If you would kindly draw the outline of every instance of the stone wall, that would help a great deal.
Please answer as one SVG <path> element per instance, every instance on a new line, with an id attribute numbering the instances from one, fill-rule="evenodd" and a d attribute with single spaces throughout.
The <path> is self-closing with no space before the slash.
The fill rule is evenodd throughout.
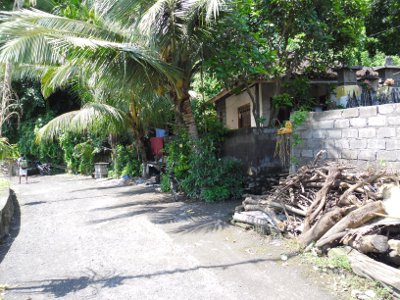
<path id="1" fill-rule="evenodd" d="M 0 196 L 0 241 L 9 233 L 10 227 L 11 222 L 15 211 L 14 202 L 15 195 L 13 191 L 8 189 L 7 188 L 7 192 L 1 195 Z"/>
<path id="2" fill-rule="evenodd" d="M 325 158 L 355 164 L 366 168 L 370 166 L 385 166 L 394 170 L 400 170 L 400 104 L 386 104 L 386 105 L 363 107 L 339 110 L 335 110 L 317 113 L 311 113 L 307 121 L 296 130 L 303 142 L 299 145 L 292 148 L 292 155 L 301 165 L 311 160 L 319 150 L 324 149 L 327 151 Z"/>

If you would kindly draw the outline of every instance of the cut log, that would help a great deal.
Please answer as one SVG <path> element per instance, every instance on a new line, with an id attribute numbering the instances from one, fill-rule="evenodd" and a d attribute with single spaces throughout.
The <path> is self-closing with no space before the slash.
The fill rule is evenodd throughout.
<path id="1" fill-rule="evenodd" d="M 243 202 L 243 205 L 257 205 L 269 207 L 274 208 L 278 208 L 276 209 L 282 210 L 286 209 L 288 211 L 304 217 L 307 213 L 303 211 L 286 204 L 283 207 L 280 203 L 269 200 L 264 197 L 260 196 L 255 196 L 245 195 L 247 196 Z M 255 197 L 257 198 L 252 198 Z"/>
<path id="2" fill-rule="evenodd" d="M 328 243 L 332 242 L 330 236 L 334 236 L 339 233 L 344 232 L 348 229 L 357 228 L 364 224 L 370 220 L 377 217 L 375 213 L 380 213 L 384 212 L 384 208 L 381 200 L 380 201 L 372 202 L 365 205 L 351 212 L 345 217 L 342 219 L 322 236 L 320 240 L 316 244 L 317 247 L 322 247 Z"/>
<path id="3" fill-rule="evenodd" d="M 356 250 L 353 250 L 348 253 L 348 257 L 353 271 L 359 276 L 378 281 L 382 283 L 383 285 L 388 286 L 393 289 L 393 292 L 398 296 L 400 296 L 400 270 L 398 270 L 385 264 L 376 261 L 363 254 Z"/>
<path id="4" fill-rule="evenodd" d="M 325 182 L 323 187 L 317 192 L 315 199 L 307 212 L 304 222 L 304 231 L 309 230 L 312 223 L 322 210 L 325 207 L 327 195 L 331 187 L 335 182 L 338 177 L 339 177 L 340 173 L 339 169 L 337 167 L 333 167 L 329 169 L 328 177 Z"/>
<path id="5" fill-rule="evenodd" d="M 388 239 L 386 236 L 380 235 L 367 235 L 362 237 L 357 240 L 353 240 L 349 241 L 348 245 L 357 250 L 365 254 L 370 253 L 386 253 L 389 248 Z"/>
<path id="6" fill-rule="evenodd" d="M 236 221 L 257 226 L 274 226 L 274 225 L 271 219 L 267 216 L 262 216 L 254 214 L 252 214 L 248 212 L 245 212 L 241 213 L 235 213 L 232 218 L 235 222 Z"/>
<path id="7" fill-rule="evenodd" d="M 311 242 L 316 241 L 319 239 L 331 228 L 348 213 L 349 209 L 347 208 L 337 208 L 327 213 L 323 216 L 315 223 L 311 229 L 307 231 L 300 235 L 299 241 L 304 247 L 308 246 Z"/>
<path id="8" fill-rule="evenodd" d="M 272 225 L 277 229 L 282 232 L 285 231 L 286 227 L 287 226 L 283 223 L 285 222 L 280 221 L 273 210 L 267 207 L 263 207 L 259 205 L 255 205 L 248 204 L 244 206 L 245 211 L 259 211 L 263 213 L 268 216 L 268 217 L 272 222 L 273 223 Z"/>

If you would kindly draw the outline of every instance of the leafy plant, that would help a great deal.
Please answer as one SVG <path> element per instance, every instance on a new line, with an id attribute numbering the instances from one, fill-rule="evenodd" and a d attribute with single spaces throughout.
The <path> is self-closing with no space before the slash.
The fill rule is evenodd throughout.
<path id="1" fill-rule="evenodd" d="M 46 114 L 37 116 L 34 122 L 32 119 L 25 121 L 21 124 L 19 138 L 17 143 L 19 148 L 20 152 L 31 158 L 34 158 L 42 161 L 51 163 L 58 164 L 62 163 L 63 159 L 63 151 L 58 143 L 55 143 L 51 141 L 43 142 L 38 144 L 35 140 L 35 135 L 41 126 L 45 123 L 53 118 L 53 113 L 48 113 Z"/>
<path id="2" fill-rule="evenodd" d="M 218 158 L 216 154 L 216 149 L 212 141 L 208 139 L 201 139 L 195 142 L 194 151 L 191 152 L 188 158 L 190 168 L 186 177 L 181 182 L 181 188 L 189 197 L 201 199 L 207 202 L 219 201 L 228 199 L 229 197 L 236 198 L 241 195 L 243 182 L 241 166 L 239 162 L 235 160 L 223 159 Z"/>
<path id="3" fill-rule="evenodd" d="M 282 107 L 286 107 L 289 108 L 293 107 L 293 97 L 291 96 L 287 93 L 283 93 L 279 95 L 277 95 L 272 97 L 272 102 L 274 106 L 278 108 Z"/>
<path id="4" fill-rule="evenodd" d="M 292 139 L 292 146 L 295 147 L 303 142 L 303 141 L 298 133 L 295 132 L 296 128 L 304 123 L 308 117 L 309 113 L 309 111 L 303 109 L 299 109 L 301 110 L 296 111 L 291 115 L 290 120 L 292 124 L 293 128 Z"/>
<path id="5" fill-rule="evenodd" d="M 177 135 L 174 140 L 168 142 L 165 148 L 167 156 L 167 172 L 175 177 L 179 181 L 183 180 L 188 174 L 190 167 L 189 156 L 191 152 L 190 143 L 188 135 L 186 131 L 180 131 Z"/>
<path id="6" fill-rule="evenodd" d="M 122 145 L 116 145 L 116 152 L 114 164 L 113 176 L 117 177 L 122 176 L 128 176 L 133 177 L 141 175 L 141 165 L 138 159 L 137 151 L 133 146 L 129 145 L 128 146 Z"/>
<path id="7" fill-rule="evenodd" d="M 74 153 L 73 155 L 75 156 L 79 163 L 78 169 L 79 173 L 85 175 L 91 175 L 94 169 L 94 158 L 95 150 L 91 140 L 87 140 L 87 141 L 80 143 L 77 144 L 74 148 Z"/>
<path id="8" fill-rule="evenodd" d="M 171 188 L 170 190 L 170 180 L 168 175 L 166 174 L 162 174 L 161 177 L 160 183 L 160 187 L 162 192 L 170 192 Z"/>

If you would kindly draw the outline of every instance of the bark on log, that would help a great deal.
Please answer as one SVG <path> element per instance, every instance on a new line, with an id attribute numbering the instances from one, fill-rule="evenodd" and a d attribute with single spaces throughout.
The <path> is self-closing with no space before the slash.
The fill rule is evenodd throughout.
<path id="1" fill-rule="evenodd" d="M 305 232 L 309 230 L 312 223 L 325 206 L 327 195 L 331 187 L 335 182 L 340 173 L 339 169 L 337 167 L 333 167 L 329 169 L 328 176 L 323 186 L 317 193 L 314 201 L 307 212 L 304 222 L 304 230 Z"/>
<path id="2" fill-rule="evenodd" d="M 269 226 L 269 227 L 273 225 L 271 220 L 263 219 L 259 217 L 253 215 L 242 213 L 235 213 L 233 216 L 233 220 L 236 221 L 248 224 L 260 226 Z"/>
<path id="3" fill-rule="evenodd" d="M 364 277 L 381 282 L 385 285 L 391 287 L 398 297 L 400 294 L 400 270 L 398 270 L 385 264 L 376 261 L 361 253 L 356 250 L 352 250 L 348 255 L 349 260 L 352 268 L 355 273 L 360 276 Z"/>
<path id="4" fill-rule="evenodd" d="M 382 201 L 375 201 L 377 202 L 372 202 L 365 205 L 351 212 L 345 217 L 342 219 L 321 237 L 316 244 L 317 247 L 322 247 L 328 243 L 332 241 L 330 237 L 342 232 L 345 232 L 346 229 L 357 228 L 374 218 L 376 218 L 376 213 L 380 213 L 384 212 L 384 209 Z"/>
<path id="5" fill-rule="evenodd" d="M 245 211 L 258 211 L 262 212 L 271 220 L 273 224 L 270 224 L 274 227 L 281 232 L 282 232 L 286 229 L 286 225 L 282 222 L 279 220 L 274 211 L 267 207 L 263 207 L 258 205 L 254 205 L 248 204 L 244 206 Z"/>
<path id="6" fill-rule="evenodd" d="M 348 208 L 336 208 L 323 216 L 315 223 L 311 229 L 307 231 L 302 233 L 299 238 L 299 242 L 305 247 L 309 245 L 310 243 L 319 239 L 331 228 L 347 214 L 349 210 Z"/>
<path id="7" fill-rule="evenodd" d="M 388 242 L 388 238 L 386 236 L 380 235 L 366 235 L 357 240 L 352 240 L 348 242 L 348 245 L 357 250 L 365 254 L 370 253 L 385 253 L 389 248 Z"/>
<path id="8" fill-rule="evenodd" d="M 307 213 L 301 210 L 285 204 L 284 207 L 279 203 L 266 199 L 259 195 L 256 199 L 252 198 L 255 196 L 247 196 L 243 202 L 243 205 L 257 205 L 275 208 L 282 210 L 286 209 L 286 210 L 296 214 L 304 217 Z"/>

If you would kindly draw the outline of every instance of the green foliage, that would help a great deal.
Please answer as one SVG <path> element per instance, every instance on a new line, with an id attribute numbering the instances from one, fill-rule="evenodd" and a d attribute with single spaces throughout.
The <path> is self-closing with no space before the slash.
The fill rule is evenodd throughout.
<path id="1" fill-rule="evenodd" d="M 87 141 L 80 143 L 79 143 L 74 147 L 74 151 L 73 155 L 79 163 L 78 170 L 80 174 L 87 175 L 91 175 L 94 170 L 94 159 L 95 149 L 93 145 L 91 140 L 87 140 Z"/>
<path id="2" fill-rule="evenodd" d="M 191 86 L 194 91 L 200 95 L 201 95 L 201 99 L 206 101 L 217 95 L 222 89 L 223 87 L 218 79 L 214 76 L 206 72 L 200 72 L 202 73 L 198 73 L 193 77 L 193 81 Z"/>
<path id="3" fill-rule="evenodd" d="M 214 145 L 213 141 L 210 137 L 201 139 L 193 142 L 189 140 L 187 134 L 182 132 L 176 139 L 168 143 L 166 147 L 167 153 L 167 167 L 168 173 L 172 172 L 180 185 L 180 187 L 189 197 L 201 199 L 207 202 L 213 202 L 227 199 L 230 197 L 235 198 L 240 197 L 242 189 L 243 180 L 241 166 L 239 162 L 233 160 L 221 159 L 217 157 L 217 149 Z"/>
<path id="4" fill-rule="evenodd" d="M 295 132 L 296 128 L 301 125 L 305 122 L 309 115 L 309 111 L 303 109 L 299 109 L 301 110 L 296 111 L 291 114 L 290 120 L 292 124 L 293 131 L 292 136 L 292 146 L 295 147 L 303 142 L 299 134 Z"/>
<path id="5" fill-rule="evenodd" d="M 169 192 L 171 191 L 170 186 L 170 180 L 168 174 L 162 174 L 160 180 L 160 187 L 162 192 Z"/>
<path id="6" fill-rule="evenodd" d="M 325 71 L 328 66 L 339 62 L 346 63 L 355 49 L 362 47 L 363 22 L 367 12 L 367 1 L 345 1 L 339 0 L 327 1 L 323 0 L 311 1 L 296 0 L 292 1 L 285 1 L 239 0 L 234 2 L 231 14 L 225 15 L 215 28 L 217 32 L 213 47 L 216 53 L 207 63 L 211 73 L 228 86 L 232 86 L 260 79 L 267 79 L 271 77 L 289 77 L 299 70 L 303 73 L 310 71 Z"/>
<path id="7" fill-rule="evenodd" d="M 272 102 L 275 107 L 279 108 L 284 107 L 289 108 L 293 107 L 293 97 L 291 96 L 287 93 L 283 93 L 279 95 L 277 95 L 272 97 Z"/>
<path id="8" fill-rule="evenodd" d="M 173 174 L 178 181 L 183 180 L 188 174 L 190 167 L 189 160 L 189 156 L 191 152 L 190 141 L 187 132 L 182 130 L 176 136 L 174 140 L 168 142 L 165 147 L 166 152 L 167 156 L 167 167 L 168 173 Z"/>
<path id="9" fill-rule="evenodd" d="M 63 152 L 58 143 L 50 142 L 52 141 L 45 142 L 38 144 L 35 141 L 35 136 L 37 131 L 47 122 L 53 118 L 53 113 L 47 113 L 47 114 L 40 116 L 40 114 L 34 122 L 31 118 L 21 124 L 18 143 L 17 141 L 20 152 L 24 154 L 28 157 L 38 159 L 44 162 L 50 162 L 48 163 L 58 164 L 62 163 L 63 159 Z"/>
<path id="10" fill-rule="evenodd" d="M 284 91 L 289 95 L 292 100 L 292 107 L 296 110 L 300 108 L 311 109 L 313 104 L 316 102 L 311 97 L 311 86 L 309 81 L 307 77 L 303 76 L 299 76 L 285 82 L 283 86 Z"/>
<path id="11" fill-rule="evenodd" d="M 187 176 L 181 180 L 181 188 L 189 197 L 201 199 L 207 202 L 211 202 L 225 200 L 230 197 L 237 198 L 241 195 L 243 182 L 241 166 L 238 161 L 218 158 L 216 154 L 216 149 L 213 143 L 210 139 L 201 139 L 195 142 L 194 150 L 190 153 L 188 158 L 190 167 Z"/>
<path id="12" fill-rule="evenodd" d="M 19 156 L 18 149 L 17 145 L 11 144 L 10 145 L 8 141 L 6 138 L 2 137 L 0 137 L 0 158 L 1 160 L 8 159 L 14 159 L 18 157 Z"/>
<path id="13" fill-rule="evenodd" d="M 67 170 L 70 172 L 77 173 L 79 169 L 80 162 L 75 154 L 75 145 L 79 143 L 79 141 L 77 135 L 71 134 L 73 133 L 66 132 L 59 137 L 59 143 L 64 153 L 64 162 L 65 162 L 67 166 Z"/>
<path id="14" fill-rule="evenodd" d="M 222 143 L 223 139 L 227 132 L 227 130 L 219 119 L 216 112 L 214 103 L 207 102 L 200 99 L 195 99 L 191 101 L 193 114 L 197 125 L 200 136 L 206 136 L 215 142 L 216 145 Z"/>
<path id="15" fill-rule="evenodd" d="M 372 56 L 367 52 L 369 51 L 364 51 L 360 53 L 360 65 L 372 67 L 384 66 L 386 62 L 386 58 L 387 56 L 385 53 L 378 51 Z M 398 56 L 392 55 L 393 63 L 395 65 L 400 65 L 400 56 Z"/>
<path id="16" fill-rule="evenodd" d="M 301 110 L 296 111 L 291 114 L 290 120 L 292 124 L 292 128 L 295 129 L 299 126 L 303 124 L 305 122 L 309 115 L 309 111 L 303 109 L 299 109 Z"/>
<path id="17" fill-rule="evenodd" d="M 90 135 L 83 135 L 70 132 L 66 132 L 59 137 L 59 144 L 62 149 L 64 153 L 64 161 L 66 164 L 68 171 L 74 173 L 78 173 L 86 175 L 91 175 L 94 170 L 95 158 L 96 154 L 100 153 L 103 149 L 102 145 L 104 140 L 104 138 L 100 136 Z"/>
<path id="18" fill-rule="evenodd" d="M 134 177 L 140 175 L 141 173 L 140 171 L 141 165 L 138 159 L 136 148 L 130 145 L 126 146 L 122 145 L 117 145 L 116 150 L 114 164 L 113 177 L 126 176 Z"/>
<path id="19" fill-rule="evenodd" d="M 400 55 L 400 42 L 399 38 L 400 32 L 400 2 L 397 0 L 374 0 L 370 2 L 370 10 L 368 15 L 365 20 L 366 34 L 368 38 L 366 41 L 366 47 L 369 53 L 373 55 L 376 53 L 381 52 L 391 55 Z"/>

